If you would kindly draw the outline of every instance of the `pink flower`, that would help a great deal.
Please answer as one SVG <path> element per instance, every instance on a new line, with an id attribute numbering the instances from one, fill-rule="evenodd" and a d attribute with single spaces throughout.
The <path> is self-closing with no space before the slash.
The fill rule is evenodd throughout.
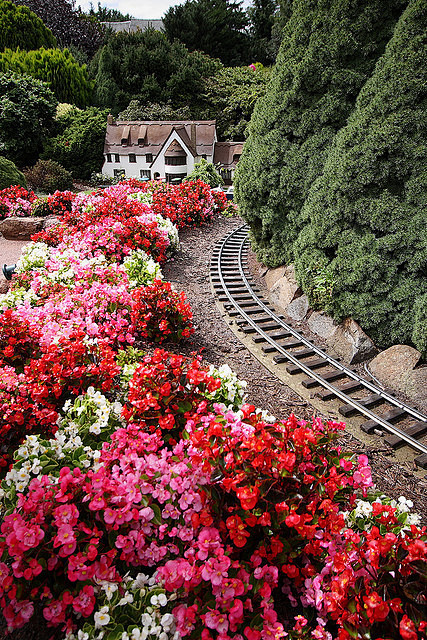
<path id="1" fill-rule="evenodd" d="M 218 558 L 209 558 L 204 565 L 202 571 L 202 578 L 206 581 L 211 581 L 212 584 L 217 586 L 221 584 L 224 578 L 228 577 L 228 569 L 231 564 L 230 558 L 224 555 Z"/>
<path id="2" fill-rule="evenodd" d="M 75 540 L 75 534 L 72 526 L 68 524 L 63 524 L 58 528 L 58 532 L 54 540 L 54 546 L 55 548 L 62 545 L 67 545 L 72 544 Z"/>
<path id="3" fill-rule="evenodd" d="M 223 613 L 221 613 L 217 610 L 209 610 L 202 618 L 208 628 L 216 630 L 219 633 L 226 633 L 229 626 L 229 622 L 227 616 Z"/>
<path id="4" fill-rule="evenodd" d="M 82 590 L 79 595 L 75 597 L 72 604 L 74 609 L 77 613 L 81 613 L 84 617 L 88 617 L 93 611 L 96 600 L 94 594 L 94 590 L 93 586 L 89 585 L 84 585 Z"/>

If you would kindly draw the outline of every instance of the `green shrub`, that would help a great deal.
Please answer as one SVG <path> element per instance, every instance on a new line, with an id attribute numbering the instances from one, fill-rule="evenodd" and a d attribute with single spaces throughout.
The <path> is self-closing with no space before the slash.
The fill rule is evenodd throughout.
<path id="1" fill-rule="evenodd" d="M 195 164 L 193 171 L 183 180 L 186 181 L 195 181 L 199 179 L 208 184 L 213 188 L 224 185 L 224 182 L 221 176 L 216 169 L 214 164 L 208 162 L 204 159 L 201 159 L 201 161 Z"/>
<path id="2" fill-rule="evenodd" d="M 0 76 L 0 154 L 15 162 L 20 167 L 29 166 L 35 163 L 39 156 L 46 138 L 53 125 L 57 101 L 46 83 L 40 81 L 28 75 L 23 75 L 9 72 Z"/>
<path id="3" fill-rule="evenodd" d="M 58 163 L 52 160 L 39 160 L 32 168 L 25 171 L 25 175 L 29 184 L 35 189 L 47 193 L 52 193 L 57 190 L 62 191 L 73 188 L 73 179 L 71 173 Z"/>
<path id="4" fill-rule="evenodd" d="M 0 73 L 10 71 L 28 74 L 46 83 L 61 103 L 72 103 L 78 106 L 83 107 L 91 103 L 94 83 L 88 77 L 86 65 L 80 66 L 68 50 L 50 49 L 41 49 L 26 51 L 6 49 L 0 56 Z"/>
<path id="5" fill-rule="evenodd" d="M 26 188 L 27 185 L 25 177 L 23 173 L 17 169 L 16 165 L 11 161 L 1 156 L 0 157 L 0 191 L 10 186 L 14 185 L 18 185 L 22 187 Z"/>
<path id="6" fill-rule="evenodd" d="M 421 310 L 425 309 L 427 254 L 425 213 L 427 209 L 427 124 L 426 120 L 427 102 L 426 80 L 427 52 L 425 41 L 427 22 L 424 0 L 414 0 L 396 26 L 393 37 L 370 79 L 361 92 L 354 111 L 347 124 L 338 134 L 331 150 L 322 175 L 314 184 L 304 206 L 304 216 L 308 221 L 295 246 L 297 276 L 305 290 L 310 291 L 310 266 L 320 262 L 334 280 L 334 293 L 328 309 L 337 318 L 352 316 L 381 347 L 411 342 L 412 336 L 423 349 L 422 327 L 426 324 Z"/>
<path id="7" fill-rule="evenodd" d="M 107 111 L 92 107 L 85 110 L 72 109 L 67 112 L 56 121 L 60 131 L 58 135 L 47 142 L 42 158 L 54 160 L 70 171 L 74 178 L 89 179 L 92 173 L 101 171 L 103 163 L 103 147 L 105 138 Z"/>
<path id="8" fill-rule="evenodd" d="M 354 106 L 359 91 L 368 78 L 392 34 L 395 24 L 406 5 L 406 0 L 294 0 L 291 19 L 286 24 L 282 43 L 267 91 L 257 103 L 249 127 L 249 134 L 235 176 L 235 194 L 242 215 L 251 227 L 255 250 L 262 261 L 270 267 L 293 261 L 293 243 L 305 223 L 301 215 L 301 209 L 311 184 L 321 173 L 328 150 L 336 133 L 345 123 Z"/>
<path id="9" fill-rule="evenodd" d="M 27 50 L 37 49 L 43 47 L 47 48 L 52 47 L 56 47 L 56 40 L 51 31 L 45 26 L 43 22 L 35 13 L 25 6 L 17 6 L 8 0 L 0 0 L 0 51 L 3 51 L 5 48 Z"/>

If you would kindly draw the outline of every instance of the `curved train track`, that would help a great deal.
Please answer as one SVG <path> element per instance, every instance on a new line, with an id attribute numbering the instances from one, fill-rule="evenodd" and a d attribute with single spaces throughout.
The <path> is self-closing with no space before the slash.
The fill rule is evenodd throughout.
<path id="1" fill-rule="evenodd" d="M 345 419 L 358 414 L 363 419 L 359 426 L 363 433 L 381 435 L 388 446 L 396 450 L 407 446 L 412 449 L 414 462 L 421 469 L 427 469 L 427 416 L 405 404 L 347 366 L 339 362 L 312 344 L 303 336 L 293 329 L 262 295 L 254 284 L 247 263 L 249 245 L 247 225 L 243 225 L 233 231 L 218 242 L 214 248 L 210 268 L 211 283 L 215 294 L 226 310 L 245 334 L 252 336 L 252 340 L 261 347 L 263 353 L 272 356 L 277 367 L 285 367 L 288 376 L 303 375 L 302 387 L 316 390 L 316 394 L 324 403 L 338 399 L 343 403 L 338 410 Z"/>

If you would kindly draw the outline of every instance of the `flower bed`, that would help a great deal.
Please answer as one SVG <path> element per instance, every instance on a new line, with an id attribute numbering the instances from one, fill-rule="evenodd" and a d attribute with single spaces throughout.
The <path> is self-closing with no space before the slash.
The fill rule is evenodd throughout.
<path id="1" fill-rule="evenodd" d="M 403 498 L 398 503 L 374 494 L 367 457 L 344 453 L 334 442 L 342 423 L 275 419 L 245 403 L 244 386 L 228 367 L 206 369 L 196 355 L 191 360 L 159 348 L 147 351 L 149 342 L 183 339 L 191 333 L 191 312 L 184 298 L 162 279 L 160 265 L 178 239 L 173 227 L 150 206 L 155 197 L 135 184 L 122 184 L 91 196 L 77 196 L 59 226 L 41 234 L 20 259 L 11 291 L 3 298 L 0 320 L 0 360 L 1 445 L 5 463 L 15 450 L 14 465 L 4 473 L 0 538 L 0 602 L 10 630 L 26 625 L 38 609 L 50 627 L 61 627 L 64 639 L 157 640 L 252 640 L 285 638 L 414 640 L 426 638 L 426 532 Z M 181 226 L 190 222 L 187 213 L 175 217 Z M 175 211 L 186 211 L 186 191 L 183 204 L 175 203 Z M 206 219 L 198 210 L 192 218 L 197 224 Z"/>

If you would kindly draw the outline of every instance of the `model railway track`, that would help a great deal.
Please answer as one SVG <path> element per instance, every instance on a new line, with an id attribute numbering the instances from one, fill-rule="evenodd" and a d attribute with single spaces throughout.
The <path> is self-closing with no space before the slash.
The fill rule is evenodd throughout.
<path id="1" fill-rule="evenodd" d="M 212 256 L 210 270 L 211 283 L 215 294 L 226 310 L 245 334 L 251 335 L 254 342 L 258 344 L 266 355 L 270 354 L 278 367 L 285 367 L 288 375 L 305 374 L 301 384 L 307 389 L 315 389 L 321 400 L 326 402 L 336 398 L 343 402 L 338 411 L 345 419 L 357 414 L 365 418 L 360 427 L 364 433 L 382 435 L 386 443 L 395 450 L 410 446 L 414 452 L 414 462 L 420 468 L 427 469 L 427 416 L 400 401 L 351 369 L 331 357 L 289 326 L 262 295 L 254 284 L 247 265 L 249 245 L 247 226 L 243 225 L 233 231 L 217 243 Z"/>

